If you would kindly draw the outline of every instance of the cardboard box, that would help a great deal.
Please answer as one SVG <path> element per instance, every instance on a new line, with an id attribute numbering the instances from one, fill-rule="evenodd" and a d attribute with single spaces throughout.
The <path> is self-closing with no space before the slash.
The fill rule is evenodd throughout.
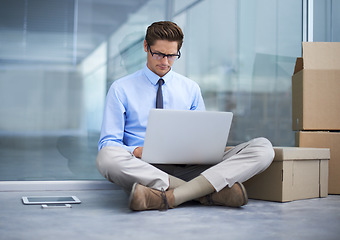
<path id="1" fill-rule="evenodd" d="M 244 183 L 245 188 L 246 187 L 249 198 L 273 201 L 284 202 L 302 199 L 325 197 L 328 195 L 328 162 L 330 157 L 330 153 L 329 149 L 311 148 L 279 147 L 274 147 L 275 153 L 275 157 L 271 165 L 263 172 L 255 176 Z"/>
<path id="2" fill-rule="evenodd" d="M 292 124 L 293 130 L 340 130 L 340 96 L 339 92 L 340 88 L 340 42 L 327 43 L 313 42 L 305 42 L 303 45 L 303 57 L 297 59 L 293 77 L 292 78 Z"/>
<path id="3" fill-rule="evenodd" d="M 301 131 L 296 133 L 296 146 L 305 147 L 311 147 L 330 148 L 329 174 L 328 189 L 329 194 L 340 194 L 340 132 L 309 132 Z"/>

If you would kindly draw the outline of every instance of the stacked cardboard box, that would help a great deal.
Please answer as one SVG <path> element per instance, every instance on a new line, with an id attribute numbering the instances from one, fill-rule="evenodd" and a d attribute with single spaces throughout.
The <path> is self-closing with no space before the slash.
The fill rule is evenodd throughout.
<path id="1" fill-rule="evenodd" d="M 307 42 L 303 44 L 303 57 L 297 59 L 294 74 L 292 78 L 292 118 L 293 128 L 296 132 L 296 146 L 302 147 L 323 148 L 330 148 L 329 175 L 328 194 L 340 194 L 340 56 L 340 43 Z"/>

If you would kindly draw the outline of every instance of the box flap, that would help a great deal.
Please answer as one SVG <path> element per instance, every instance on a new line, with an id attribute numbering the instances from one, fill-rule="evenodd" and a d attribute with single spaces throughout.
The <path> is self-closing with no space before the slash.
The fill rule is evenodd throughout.
<path id="1" fill-rule="evenodd" d="M 330 158 L 330 150 L 327 148 L 310 148 L 290 147 L 274 147 L 275 155 L 274 161 L 295 160 L 311 160 L 316 159 L 321 160 L 321 159 L 325 160 L 329 160 Z"/>
<path id="2" fill-rule="evenodd" d="M 295 74 L 303 69 L 303 58 L 298 58 L 297 57 L 294 71 L 294 75 Z"/>
<path id="3" fill-rule="evenodd" d="M 323 69 L 325 70 L 330 69 L 340 69 L 340 42 L 303 42 L 303 69 Z"/>

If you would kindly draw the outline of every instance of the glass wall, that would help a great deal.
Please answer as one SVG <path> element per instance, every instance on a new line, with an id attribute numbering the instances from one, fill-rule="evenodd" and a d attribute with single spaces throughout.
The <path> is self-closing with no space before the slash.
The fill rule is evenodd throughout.
<path id="1" fill-rule="evenodd" d="M 174 19 L 182 24 L 187 35 L 185 40 L 183 53 L 186 62 L 177 62 L 184 65 L 181 69 L 182 73 L 197 81 L 201 86 L 206 104 L 208 109 L 234 112 L 234 119 L 229 144 L 234 145 L 261 135 L 270 139 L 274 145 L 289 146 L 294 145 L 294 135 L 291 129 L 291 78 L 296 58 L 301 53 L 302 27 L 301 17 L 302 3 L 294 0 L 284 1 L 259 0 L 255 1 L 240 0 L 230 1 L 217 0 L 213 1 L 201 1 L 194 6 L 178 15 Z"/>
<path id="2" fill-rule="evenodd" d="M 296 57 L 301 56 L 302 27 L 302 1 L 289 0 L 123 0 L 0 0 L 0 181 L 17 180 L 92 180 L 103 179 L 94 166 L 106 92 L 113 81 L 145 66 L 146 56 L 142 45 L 147 26 L 158 20 L 173 20 L 182 27 L 185 35 L 181 59 L 174 64 L 174 70 L 196 81 L 200 86 L 208 110 L 232 111 L 235 115 L 228 145 L 234 145 L 258 136 L 266 136 L 277 146 L 294 146 L 294 134 L 291 128 L 291 78 Z M 315 31 L 322 41 L 339 39 L 339 34 L 335 28 L 338 21 L 334 9 L 339 7 L 335 0 L 319 5 L 324 9 L 320 19 L 327 25 L 329 30 L 318 33 L 317 29 L 324 28 L 314 22 Z"/>
<path id="3" fill-rule="evenodd" d="M 314 29 L 313 40 L 316 42 L 340 42 L 340 17 L 339 13 L 340 7 L 340 1 L 336 0 L 314 0 L 314 9 L 313 14 L 314 18 L 313 25 Z"/>

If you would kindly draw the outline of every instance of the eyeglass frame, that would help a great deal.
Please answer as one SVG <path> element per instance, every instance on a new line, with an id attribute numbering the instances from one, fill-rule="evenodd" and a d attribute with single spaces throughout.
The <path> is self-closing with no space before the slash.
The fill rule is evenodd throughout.
<path id="1" fill-rule="evenodd" d="M 149 50 L 152 57 L 157 60 L 161 60 L 163 58 L 167 57 L 168 61 L 174 61 L 180 58 L 181 54 L 180 50 L 179 49 L 178 54 L 166 54 L 159 52 L 152 52 L 152 51 L 148 43 L 147 42 L 147 47 Z M 177 57 L 173 60 L 169 59 L 170 56 L 170 58 L 173 57 Z M 156 54 L 159 58 L 155 58 L 154 55 Z"/>

